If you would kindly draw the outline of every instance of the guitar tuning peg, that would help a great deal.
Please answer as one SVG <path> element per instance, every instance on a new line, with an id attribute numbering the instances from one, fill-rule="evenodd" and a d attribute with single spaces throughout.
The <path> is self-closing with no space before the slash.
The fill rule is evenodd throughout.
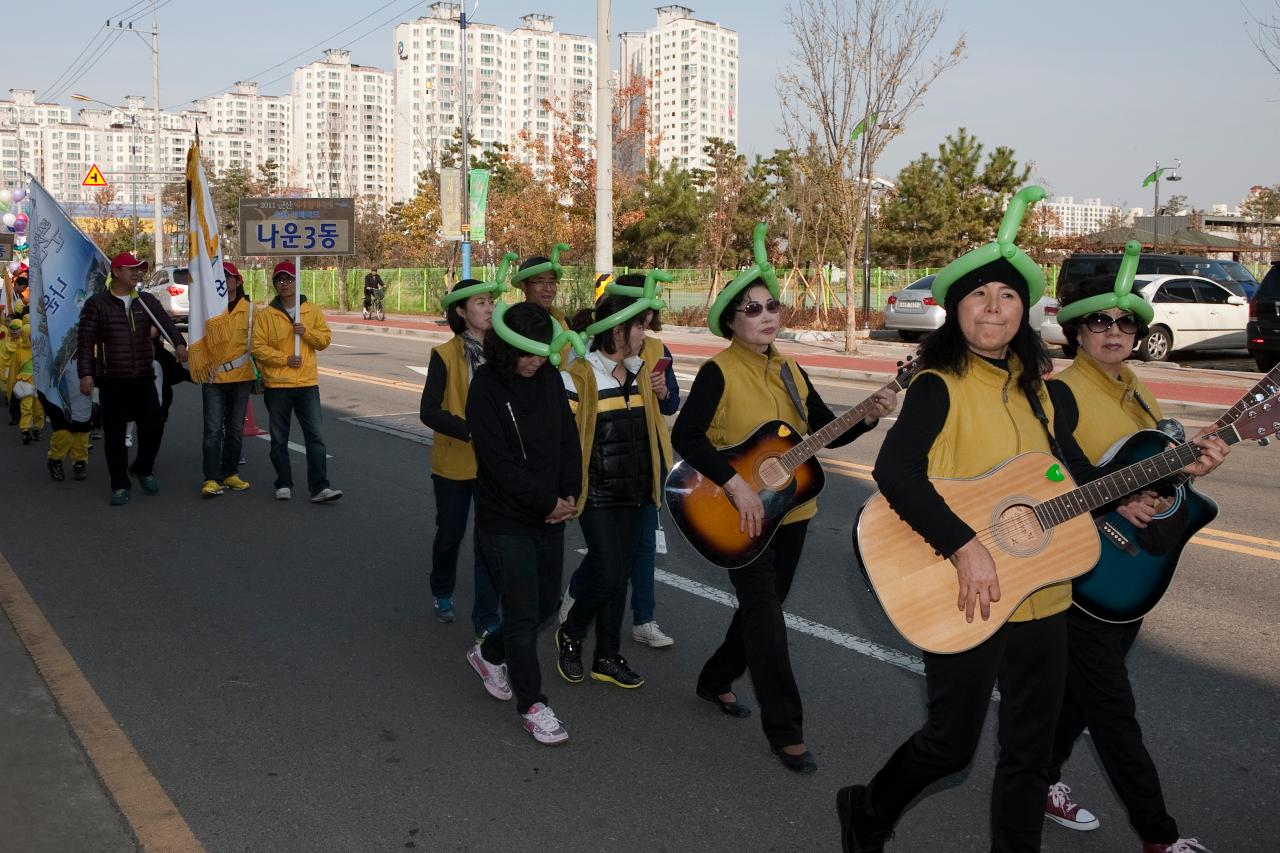
<path id="1" fill-rule="evenodd" d="M 1268 437 L 1263 437 L 1258 442 L 1259 446 L 1263 446 L 1263 447 L 1267 446 L 1271 443 L 1271 439 Z"/>
<path id="2" fill-rule="evenodd" d="M 900 360 L 896 363 L 897 368 L 901 368 L 904 366 L 904 362 Z"/>

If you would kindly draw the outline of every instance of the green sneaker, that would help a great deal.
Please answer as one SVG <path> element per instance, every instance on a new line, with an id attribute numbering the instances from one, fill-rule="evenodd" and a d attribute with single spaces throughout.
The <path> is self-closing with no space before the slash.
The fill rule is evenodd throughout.
<path id="1" fill-rule="evenodd" d="M 128 503 L 130 499 L 130 491 L 126 489 L 120 489 L 113 492 L 110 499 L 110 505 L 115 506 L 122 506 Z"/>
<path id="2" fill-rule="evenodd" d="M 138 477 L 138 482 L 145 493 L 153 496 L 158 494 L 159 490 L 159 485 L 158 480 L 154 475 L 143 477 Z"/>

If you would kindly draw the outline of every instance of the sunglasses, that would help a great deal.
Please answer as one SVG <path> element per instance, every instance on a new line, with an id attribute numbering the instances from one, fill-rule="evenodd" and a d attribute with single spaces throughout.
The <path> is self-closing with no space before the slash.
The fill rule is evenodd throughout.
<path id="1" fill-rule="evenodd" d="M 1124 314 L 1117 318 L 1100 312 L 1088 315 L 1082 320 L 1083 324 L 1089 331 L 1100 334 L 1107 332 L 1114 324 L 1122 334 L 1136 334 L 1140 327 L 1140 322 L 1134 314 Z"/>
<path id="2" fill-rule="evenodd" d="M 766 303 L 762 303 L 754 301 L 748 302 L 738 308 L 738 312 L 748 317 L 756 317 L 765 311 L 771 314 L 778 314 L 781 308 L 781 304 L 778 300 L 770 298 Z"/>

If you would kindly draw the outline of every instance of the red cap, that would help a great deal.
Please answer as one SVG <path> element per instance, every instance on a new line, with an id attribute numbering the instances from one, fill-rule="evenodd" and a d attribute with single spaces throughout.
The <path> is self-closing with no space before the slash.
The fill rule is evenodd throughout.
<path id="1" fill-rule="evenodd" d="M 234 276 L 239 279 L 243 280 L 242 276 L 239 272 L 237 267 L 233 263 L 224 261 L 223 263 L 224 273 L 229 276 Z"/>
<path id="2" fill-rule="evenodd" d="M 274 268 L 272 276 L 273 280 L 278 276 L 282 274 L 286 274 L 292 277 L 296 278 L 296 268 L 293 262 L 289 261 L 281 261 Z"/>
<path id="3" fill-rule="evenodd" d="M 118 254 L 111 259 L 111 268 L 136 268 L 141 267 L 145 268 L 149 266 L 148 262 L 143 260 L 139 260 L 130 252 L 123 252 Z"/>

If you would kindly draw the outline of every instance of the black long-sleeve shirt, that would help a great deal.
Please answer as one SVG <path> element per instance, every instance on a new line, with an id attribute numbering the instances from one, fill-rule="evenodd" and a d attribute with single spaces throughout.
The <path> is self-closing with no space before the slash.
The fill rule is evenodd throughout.
<path id="1" fill-rule="evenodd" d="M 715 362 L 707 361 L 699 369 L 679 416 L 672 429 L 672 446 L 693 467 L 718 485 L 723 486 L 737 473 L 721 455 L 707 437 L 707 432 L 724 393 L 725 385 L 723 372 Z M 806 420 L 811 433 L 834 421 L 835 416 L 813 386 L 806 372 L 801 367 L 800 372 L 808 391 Z M 844 446 L 873 428 L 860 419 L 828 446 L 833 447 Z"/>
<path id="2" fill-rule="evenodd" d="M 896 512 L 941 555 L 948 557 L 975 536 L 974 531 L 950 509 L 928 478 L 928 453 L 945 423 L 950 407 L 949 394 L 945 382 L 934 374 L 922 374 L 912 381 L 904 397 L 898 420 L 886 435 L 874 467 L 873 476 L 882 493 Z M 1075 440 L 1073 432 L 1078 417 L 1074 400 L 1063 405 L 1061 383 L 1051 382 L 1048 386 L 1054 409 L 1053 431 L 1067 466 L 1077 483 L 1089 482 L 1106 472 L 1092 465 Z M 991 360 L 993 364 L 1003 367 L 1003 362 Z"/>
<path id="3" fill-rule="evenodd" d="M 433 349 L 430 357 L 427 374 L 420 403 L 420 421 L 435 432 L 463 441 L 471 441 L 471 433 L 466 420 L 446 410 L 442 405 L 449 376 L 443 360 Z"/>
<path id="4" fill-rule="evenodd" d="M 561 497 L 576 497 L 580 494 L 582 472 L 581 449 L 576 426 L 558 370 L 545 363 L 532 377 L 504 379 L 490 364 L 477 367 L 469 388 L 466 416 L 477 460 L 476 523 L 481 532 L 536 536 L 550 529 L 545 520 Z"/>

